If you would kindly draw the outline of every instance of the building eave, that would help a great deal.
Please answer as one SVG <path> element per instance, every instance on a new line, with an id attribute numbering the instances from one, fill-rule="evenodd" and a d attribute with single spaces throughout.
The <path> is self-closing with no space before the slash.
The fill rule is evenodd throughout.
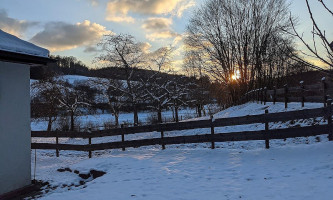
<path id="1" fill-rule="evenodd" d="M 51 63 L 56 62 L 56 60 L 45 57 L 34 56 L 25 54 L 23 54 L 12 52 L 0 50 L 0 61 L 10 62 L 17 63 L 32 65 L 46 65 L 47 63 Z"/>

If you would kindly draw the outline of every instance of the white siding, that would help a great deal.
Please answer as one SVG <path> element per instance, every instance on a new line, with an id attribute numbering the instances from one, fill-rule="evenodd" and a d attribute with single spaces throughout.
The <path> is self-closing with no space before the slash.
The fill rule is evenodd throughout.
<path id="1" fill-rule="evenodd" d="M 31 184 L 31 167 L 30 154 L 31 152 L 30 147 L 31 143 L 30 134 L 30 106 L 29 85 L 30 71 L 28 65 L 3 62 L 0 61 L 0 195 L 25 186 Z"/>

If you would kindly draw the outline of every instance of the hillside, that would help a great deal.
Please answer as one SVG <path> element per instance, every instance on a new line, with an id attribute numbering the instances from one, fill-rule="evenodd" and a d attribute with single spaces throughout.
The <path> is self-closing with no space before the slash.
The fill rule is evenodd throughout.
<path id="1" fill-rule="evenodd" d="M 125 80 L 126 78 L 125 70 L 121 68 L 115 67 L 107 67 L 95 69 L 88 69 L 87 67 L 83 68 L 81 67 L 78 69 L 74 68 L 74 69 L 59 67 L 52 65 L 45 67 L 34 67 L 30 69 L 31 79 L 41 79 L 48 75 L 48 74 L 53 73 L 60 75 L 74 75 L 91 77 L 106 78 L 120 80 Z M 156 71 L 144 69 L 133 68 L 132 79 L 134 81 L 139 81 L 144 77 L 148 77 L 156 73 Z M 177 79 L 183 76 L 178 74 L 164 73 L 160 73 L 159 76 L 162 79 Z"/>
<path id="2" fill-rule="evenodd" d="M 180 194 L 186 199 L 289 199 L 293 200 L 302 199 L 330 199 L 333 193 L 330 187 L 333 183 L 331 172 L 333 165 L 332 143 L 327 141 L 326 134 L 319 137 L 297 138 L 271 141 L 271 150 L 264 149 L 264 141 L 234 142 L 218 143 L 215 150 L 210 150 L 210 144 L 167 145 L 165 150 L 161 150 L 159 146 L 142 147 L 137 149 L 129 148 L 124 152 L 120 150 L 100 151 L 93 152 L 93 159 L 87 159 L 87 152 L 60 151 L 60 157 L 54 157 L 55 152 L 48 150 L 37 150 L 37 180 L 49 181 L 49 185 L 45 186 L 40 199 L 105 199 L 105 197 L 112 197 L 119 200 L 126 199 L 179 199 Z M 271 112 L 284 112 L 283 104 L 273 104 L 264 105 L 253 103 L 249 103 L 229 108 L 216 114 L 215 118 L 260 114 L 267 108 Z M 264 127 L 260 124 L 229 127 L 217 130 L 221 132 L 233 132 L 241 130 L 259 130 Z M 281 128 L 294 125 L 307 126 L 314 122 L 300 121 L 295 123 L 270 124 L 271 128 Z M 154 137 L 155 132 L 135 135 L 127 139 Z M 95 178 L 91 176 L 87 179 L 81 178 L 95 170 L 101 173 L 103 177 Z M 196 133 L 192 131 L 176 131 L 166 133 L 172 135 L 176 134 L 187 135 Z M 87 143 L 76 139 L 61 140 L 61 143 Z M 301 106 L 297 103 L 291 103 L 289 110 L 299 110 Z M 312 108 L 321 107 L 321 104 L 308 103 L 305 108 Z M 103 142 L 103 139 L 94 139 L 93 142 Z M 322 123 L 319 118 L 316 123 Z M 109 142 L 111 138 L 105 138 Z M 32 158 L 32 166 L 35 165 Z M 203 132 L 204 129 L 198 131 Z"/>

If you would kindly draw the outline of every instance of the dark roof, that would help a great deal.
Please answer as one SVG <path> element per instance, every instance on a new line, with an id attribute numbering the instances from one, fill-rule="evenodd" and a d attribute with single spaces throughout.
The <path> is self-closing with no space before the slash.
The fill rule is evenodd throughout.
<path id="1" fill-rule="evenodd" d="M 47 49 L 37 46 L 36 45 L 29 42 L 23 40 L 15 36 L 5 32 L 0 29 L 0 61 L 14 62 L 18 63 L 33 64 L 46 64 L 50 62 L 54 62 L 54 60 L 49 58 L 49 52 Z"/>
<path id="2" fill-rule="evenodd" d="M 12 62 L 16 63 L 31 64 L 39 64 L 44 65 L 51 62 L 56 62 L 56 60 L 44 57 L 35 56 L 24 54 L 11 52 L 0 50 L 0 61 Z"/>

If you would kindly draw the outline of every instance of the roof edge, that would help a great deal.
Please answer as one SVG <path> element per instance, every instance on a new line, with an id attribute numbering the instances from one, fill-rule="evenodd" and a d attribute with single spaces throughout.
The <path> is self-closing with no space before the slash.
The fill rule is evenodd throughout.
<path id="1" fill-rule="evenodd" d="M 16 63 L 27 64 L 41 64 L 45 65 L 48 63 L 53 63 L 57 61 L 55 60 L 50 58 L 35 56 L 24 54 L 7 51 L 0 50 L 0 61 L 12 62 Z"/>

